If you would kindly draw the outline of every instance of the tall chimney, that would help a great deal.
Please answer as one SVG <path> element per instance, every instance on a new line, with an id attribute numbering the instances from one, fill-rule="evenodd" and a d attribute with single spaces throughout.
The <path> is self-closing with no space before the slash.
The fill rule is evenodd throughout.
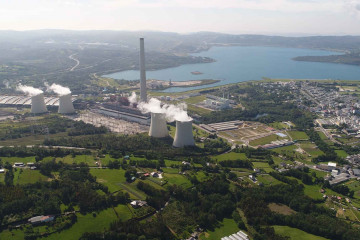
<path id="1" fill-rule="evenodd" d="M 143 102 L 147 102 L 146 83 L 146 78 L 145 65 L 145 61 L 144 42 L 144 38 L 140 38 L 140 100 Z"/>

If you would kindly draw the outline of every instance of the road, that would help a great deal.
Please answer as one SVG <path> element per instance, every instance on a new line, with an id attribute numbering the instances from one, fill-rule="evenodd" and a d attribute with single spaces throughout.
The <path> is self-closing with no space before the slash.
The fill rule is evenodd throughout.
<path id="1" fill-rule="evenodd" d="M 70 59 L 75 61 L 76 63 L 70 70 L 70 71 L 74 71 L 75 68 L 79 66 L 80 62 L 80 61 L 73 56 L 77 55 L 77 53 L 75 53 L 71 55 L 70 54 L 69 59 Z"/>

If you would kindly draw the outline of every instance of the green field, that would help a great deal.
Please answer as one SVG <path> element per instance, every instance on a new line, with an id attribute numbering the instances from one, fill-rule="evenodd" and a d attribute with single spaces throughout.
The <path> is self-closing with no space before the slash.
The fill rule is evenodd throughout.
<path id="1" fill-rule="evenodd" d="M 92 213 L 90 213 L 85 215 L 77 214 L 77 222 L 70 228 L 57 233 L 52 234 L 42 239 L 59 240 L 57 239 L 75 240 L 79 239 L 83 233 L 88 232 L 94 232 L 103 231 L 109 228 L 111 222 L 116 221 L 117 217 L 113 209 L 111 207 L 96 214 L 95 218 Z M 5 230 L 0 233 L 0 239 L 23 240 L 24 238 L 24 231 L 20 230 L 13 230 L 10 232 L 9 230 Z M 119 205 L 114 208 L 118 215 L 120 220 L 125 221 L 131 218 L 132 214 L 126 205 Z M 41 226 L 42 227 L 35 227 L 34 230 L 45 231 L 45 228 Z"/>
<path id="2" fill-rule="evenodd" d="M 218 240 L 222 238 L 223 237 L 228 236 L 235 233 L 239 231 L 239 229 L 237 226 L 237 225 L 233 219 L 231 219 L 225 218 L 220 224 L 219 222 L 219 227 L 218 227 L 212 231 L 208 231 L 201 235 L 200 239 L 205 240 Z"/>
<path id="3" fill-rule="evenodd" d="M 275 230 L 275 233 L 280 235 L 289 237 L 290 239 L 291 240 L 326 240 L 326 238 L 325 238 L 310 234 L 298 229 L 289 227 L 287 226 L 279 226 L 275 225 L 277 226 L 273 226 Z"/>
<path id="4" fill-rule="evenodd" d="M 293 140 L 307 140 L 309 139 L 308 135 L 304 132 L 300 131 L 288 131 L 287 133 L 290 135 Z"/>
<path id="5" fill-rule="evenodd" d="M 211 157 L 215 160 L 218 160 L 220 163 L 220 161 L 229 160 L 238 160 L 236 159 L 246 160 L 247 158 L 245 154 L 246 153 L 238 153 L 234 152 L 230 152 L 228 153 L 222 154 L 217 156 Z"/>
<path id="6" fill-rule="evenodd" d="M 262 169 L 266 172 L 268 172 L 266 173 L 270 172 L 275 170 L 271 168 L 267 162 L 252 162 L 254 168 L 257 168 Z"/>
<path id="7" fill-rule="evenodd" d="M 56 240 L 61 239 L 66 239 L 70 240 L 74 239 L 79 239 L 84 232 L 94 232 L 103 231 L 109 228 L 110 223 L 117 219 L 114 209 L 110 208 L 100 212 L 94 218 L 92 214 L 83 215 L 79 214 L 77 216 L 77 221 L 71 228 L 56 234 L 53 234 L 44 239 L 52 239 Z M 118 214 L 120 219 L 124 221 L 130 219 L 132 216 L 132 214 L 128 208 L 124 205 L 120 205 L 115 208 Z"/>
<path id="8" fill-rule="evenodd" d="M 286 137 L 284 138 L 281 137 L 275 134 L 274 134 L 261 138 L 251 141 L 250 140 L 250 145 L 255 146 L 267 144 L 271 143 L 273 141 L 287 139 Z"/>
<path id="9" fill-rule="evenodd" d="M 338 156 L 342 158 L 345 158 L 349 155 L 343 150 L 335 150 L 335 151 Z"/>
<path id="10" fill-rule="evenodd" d="M 269 175 L 257 175 L 257 180 L 265 185 L 271 185 L 280 184 L 283 183 Z"/>
<path id="11" fill-rule="evenodd" d="M 35 183 L 39 181 L 47 181 L 48 179 L 49 178 L 45 176 L 40 173 L 41 172 L 37 170 L 23 169 L 17 169 L 17 170 L 14 175 L 14 184 L 28 184 Z"/>
<path id="12" fill-rule="evenodd" d="M 301 148 L 309 154 L 310 154 L 312 158 L 314 158 L 324 154 L 320 149 L 318 149 L 316 145 L 312 143 L 308 142 L 304 143 L 301 143 L 300 146 Z"/>
<path id="13" fill-rule="evenodd" d="M 3 163 L 9 162 L 12 166 L 15 162 L 30 163 L 29 162 L 35 163 L 36 162 L 35 160 L 35 156 L 30 156 L 32 157 L 20 157 L 22 158 L 18 157 L 0 157 Z"/>
<path id="14" fill-rule="evenodd" d="M 92 168 L 94 169 L 90 169 L 90 173 L 97 178 L 97 181 L 103 184 L 108 187 L 109 191 L 112 192 L 122 189 L 118 183 L 122 183 L 126 182 L 125 175 L 125 170 L 121 169 L 117 170 L 118 169 L 100 169 Z"/>
<path id="15" fill-rule="evenodd" d="M 164 179 L 168 181 L 168 184 L 172 184 L 171 185 L 175 184 L 182 187 L 187 188 L 192 186 L 191 182 L 188 180 L 186 176 L 181 175 L 177 173 L 165 173 L 164 175 Z"/>

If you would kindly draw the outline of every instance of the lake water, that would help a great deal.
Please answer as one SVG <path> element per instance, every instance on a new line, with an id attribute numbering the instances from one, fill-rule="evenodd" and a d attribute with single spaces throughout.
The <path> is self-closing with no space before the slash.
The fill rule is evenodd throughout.
<path id="1" fill-rule="evenodd" d="M 305 62 L 295 61 L 291 59 L 298 56 L 318 56 L 340 54 L 334 52 L 306 49 L 267 47 L 246 47 L 236 46 L 234 47 L 214 47 L 207 51 L 199 53 L 193 55 L 213 58 L 217 61 L 212 63 L 192 64 L 184 65 L 177 67 L 153 71 L 147 71 L 147 79 L 153 79 L 179 81 L 206 79 L 219 79 L 221 81 L 214 84 L 194 87 L 175 87 L 164 90 L 164 92 L 178 92 L 215 86 L 251 80 L 260 80 L 264 77 L 275 78 L 314 79 L 331 79 L 354 80 L 360 80 L 360 67 L 350 65 L 327 63 Z M 119 79 L 134 80 L 139 79 L 139 71 L 130 70 L 106 75 L 108 77 Z M 198 71 L 204 73 L 200 75 L 194 75 L 190 73 L 194 71 Z"/>

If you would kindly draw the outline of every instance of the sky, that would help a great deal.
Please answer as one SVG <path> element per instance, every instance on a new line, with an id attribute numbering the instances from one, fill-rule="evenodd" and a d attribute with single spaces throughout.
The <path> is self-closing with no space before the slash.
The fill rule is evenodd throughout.
<path id="1" fill-rule="evenodd" d="M 360 0 L 0 0 L 0 30 L 64 29 L 79 30 L 124 30 L 137 31 L 142 30 L 163 31 L 185 33 L 204 31 L 220 32 L 236 34 L 247 33 L 293 35 L 360 35 Z"/>

